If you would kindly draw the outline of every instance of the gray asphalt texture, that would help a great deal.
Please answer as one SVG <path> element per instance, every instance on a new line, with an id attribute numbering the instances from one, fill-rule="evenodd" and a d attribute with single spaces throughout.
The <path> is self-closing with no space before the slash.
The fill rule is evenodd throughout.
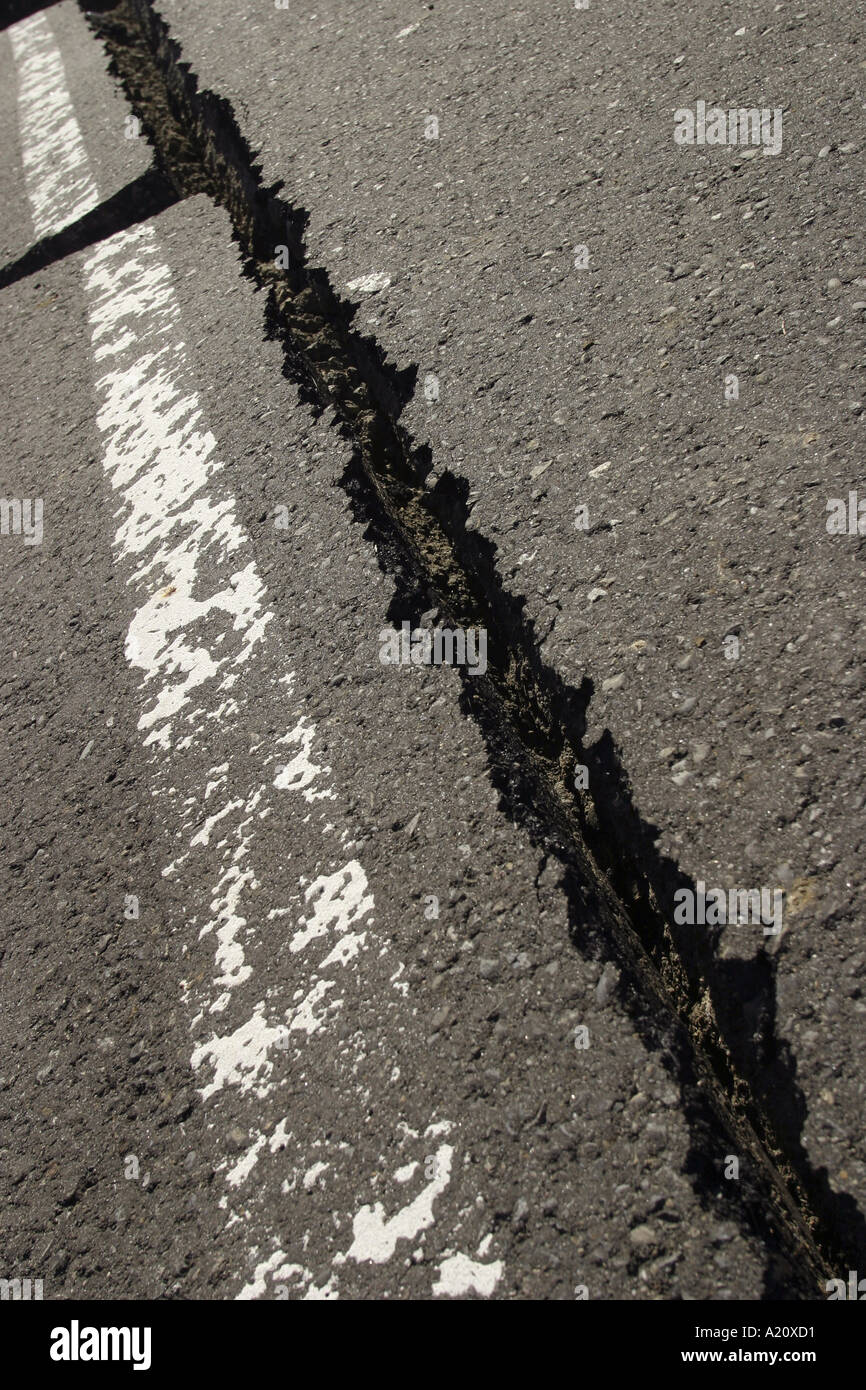
<path id="1" fill-rule="evenodd" d="M 45 540 L 39 548 L 2 538 L 4 795 L 0 1180 L 7 1273 L 46 1277 L 46 1297 L 436 1297 L 455 1254 L 502 1269 L 493 1298 L 762 1298 L 786 1282 L 719 1170 L 661 1033 L 645 1026 L 598 941 L 574 945 L 560 869 L 507 813 L 454 670 L 382 666 L 377 635 L 393 614 L 395 587 L 351 498 L 351 452 L 327 415 L 313 415 L 289 379 L 223 212 L 199 195 L 152 219 L 178 298 L 190 369 L 275 616 L 267 654 L 242 678 L 238 712 L 166 771 L 140 738 L 141 692 L 122 652 L 136 599 L 112 554 L 118 507 L 103 472 L 79 251 L 3 290 L 4 495 L 45 497 Z M 158 8 L 203 87 L 225 96 L 269 183 L 310 214 L 306 247 L 398 369 L 417 369 L 417 390 L 401 421 L 470 491 L 472 527 L 493 543 L 503 588 L 524 600 L 544 661 L 572 686 L 591 680 L 588 740 L 611 736 L 660 853 L 709 886 L 786 890 L 784 933 L 768 942 L 754 925 L 724 932 L 721 961 L 774 960 L 772 1015 L 756 1021 L 790 1062 L 792 1123 L 811 1167 L 861 1215 L 866 1202 L 863 891 L 861 537 L 827 534 L 826 505 L 860 483 L 866 279 L 862 258 L 862 25 L 853 2 L 709 7 L 487 3 L 291 4 L 161 0 Z M 195 982 L 213 974 L 213 943 L 199 937 L 222 852 L 207 845 L 181 884 L 162 873 L 180 847 L 158 791 L 171 777 L 193 797 L 223 761 L 248 798 L 258 786 L 250 750 L 281 738 L 300 718 L 312 719 L 337 797 L 321 806 L 278 802 L 256 831 L 253 979 L 234 990 L 219 1030 L 242 1024 L 262 998 L 285 1010 L 304 982 L 277 909 L 320 856 L 324 821 L 356 848 L 375 896 L 372 942 L 323 1038 L 272 1051 L 267 1093 L 230 1085 L 208 1098 L 189 1058 L 209 1033 L 195 1007 Z M 149 168 L 148 146 L 122 138 L 127 106 L 77 8 L 67 0 L 47 11 L 103 199 Z M 444 1120 L 454 1156 L 430 1223 L 381 1261 L 346 1258 L 356 1213 L 379 1202 L 389 1215 L 416 1197 Z M 675 145 L 672 112 L 701 98 L 718 105 L 783 107 L 781 154 Z M 33 242 L 19 151 L 11 140 L 0 168 L 2 262 L 16 261 Z M 14 69 L 7 41 L 0 52 L 3 128 L 16 130 Z M 373 292 L 348 287 L 373 273 L 389 282 Z M 140 919 L 123 919 L 126 893 L 138 895 Z M 133 1154 L 147 1183 L 125 1177 Z"/>

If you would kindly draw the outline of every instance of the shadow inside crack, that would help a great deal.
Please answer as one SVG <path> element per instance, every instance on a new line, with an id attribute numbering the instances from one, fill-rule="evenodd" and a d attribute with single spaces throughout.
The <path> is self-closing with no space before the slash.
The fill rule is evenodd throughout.
<path id="1" fill-rule="evenodd" d="M 471 677 L 460 667 L 463 709 L 478 725 L 486 743 L 490 773 L 504 812 L 527 831 L 539 852 L 556 857 L 563 869 L 572 940 L 585 957 L 615 961 L 620 973 L 620 997 L 647 1048 L 660 1057 L 678 1088 L 691 1139 L 686 1169 L 701 1203 L 759 1237 L 765 1250 L 764 1299 L 815 1299 L 822 1271 L 799 1259 L 770 1194 L 767 1177 L 738 1145 L 727 1119 L 712 1102 L 695 1064 L 695 1042 L 688 1034 L 687 1020 L 708 993 L 715 1027 L 703 1046 L 723 1095 L 739 1093 L 740 1109 L 796 1196 L 798 1183 L 816 1220 L 818 1248 L 844 1262 L 832 1277 L 866 1263 L 866 1223 L 853 1197 L 833 1191 L 826 1168 L 813 1168 L 801 1139 L 807 1109 L 793 1052 L 777 1034 L 776 981 L 781 954 L 761 949 L 752 960 L 719 958 L 721 927 L 676 926 L 672 917 L 676 891 L 687 888 L 697 899 L 697 884 L 657 849 L 658 829 L 640 818 L 620 756 L 608 729 L 593 745 L 584 744 L 593 682 L 570 688 L 541 658 L 534 623 L 525 613 L 525 600 L 506 593 L 496 566 L 496 545 L 469 528 L 469 484 L 446 473 L 426 495 L 481 603 L 468 612 L 448 593 L 431 586 L 409 553 L 396 546 L 392 521 L 378 504 L 360 461 L 342 479 L 356 516 L 377 546 L 380 566 L 396 584 L 387 619 L 397 628 L 405 620 L 418 627 L 423 613 L 439 608 L 452 623 L 478 621 L 479 607 L 488 626 L 488 675 Z M 583 820 L 582 839 L 627 913 L 635 938 L 660 974 L 668 974 L 673 959 L 684 977 L 676 1014 L 668 1001 L 648 1000 L 646 974 L 637 955 L 603 927 L 604 906 L 585 863 L 574 852 L 571 831 L 534 758 L 555 768 L 570 747 L 588 768 L 595 817 Z M 427 447 L 415 451 L 418 487 L 431 471 Z M 727 1157 L 740 1157 L 739 1180 L 725 1179 Z"/>
<path id="2" fill-rule="evenodd" d="M 797 1249 L 764 1171 L 739 1147 L 728 1118 L 713 1102 L 695 1061 L 695 1044 L 687 1028 L 688 1007 L 708 991 L 722 1048 L 710 1061 L 724 1095 L 746 1084 L 750 1094 L 742 1108 L 766 1151 L 800 1184 L 819 1223 L 813 1232 L 824 1255 L 831 1250 L 844 1264 L 830 1278 L 866 1261 L 866 1224 L 853 1197 L 832 1191 L 826 1169 L 813 1169 L 801 1138 L 807 1110 L 791 1048 L 776 1035 L 776 979 L 780 956 L 761 951 L 750 961 L 717 957 L 721 928 L 679 927 L 673 923 L 674 892 L 685 887 L 697 896 L 697 884 L 657 850 L 658 829 L 639 817 L 617 748 L 608 730 L 592 746 L 584 744 L 593 684 L 586 678 L 579 688 L 568 687 L 540 658 L 533 621 L 525 615 L 525 600 L 506 593 L 495 568 L 496 545 L 467 528 L 469 487 L 465 481 L 445 474 L 430 494 L 446 498 L 448 533 L 484 595 L 489 624 L 488 652 L 521 653 L 528 688 L 544 692 L 532 718 L 503 718 L 502 670 L 490 669 L 487 677 L 470 676 L 460 667 L 463 712 L 473 718 L 485 741 L 490 775 L 504 813 L 527 832 L 540 853 L 554 857 L 562 867 L 572 942 L 584 958 L 615 962 L 619 973 L 618 995 L 648 1052 L 659 1057 L 678 1089 L 690 1140 L 685 1169 L 700 1204 L 760 1240 L 765 1255 L 763 1299 L 770 1301 L 820 1298 L 818 1279 L 827 1274 Z M 408 619 L 414 629 L 437 608 L 453 621 L 450 595 L 432 588 L 396 532 L 357 454 L 341 479 L 356 518 L 376 547 L 380 566 L 395 586 L 387 617 L 395 628 Z M 624 903 L 640 950 L 636 953 L 604 926 L 605 906 L 585 862 L 574 851 L 571 834 L 532 757 L 535 751 L 554 764 L 567 744 L 575 747 L 588 767 L 598 825 L 583 824 L 584 840 L 619 900 Z M 643 951 L 662 973 L 672 958 L 662 930 L 669 932 L 691 994 L 676 1015 L 668 1002 L 650 994 L 638 952 Z M 429 450 L 417 450 L 419 477 L 430 472 Z M 741 1160 L 737 1181 L 725 1177 L 728 1158 Z M 287 357 L 285 375 L 303 386 Z M 274 315 L 270 335 L 280 332 Z"/>
<path id="3" fill-rule="evenodd" d="M 730 1085 L 738 1075 L 749 1087 L 748 1116 L 770 1152 L 777 1147 L 785 1164 L 801 1186 L 818 1221 L 816 1233 L 820 1246 L 845 1261 L 844 1268 L 832 1269 L 831 1277 L 843 1277 L 846 1268 L 862 1268 L 866 1262 L 866 1219 L 852 1196 L 833 1190 L 826 1167 L 813 1167 L 802 1139 L 808 1111 L 805 1096 L 797 1078 L 797 1060 L 790 1045 L 778 1032 L 777 985 L 779 969 L 785 953 L 784 939 L 765 941 L 750 959 L 719 957 L 722 928 L 676 925 L 672 917 L 676 891 L 686 889 L 697 897 L 697 884 L 657 848 L 658 829 L 642 820 L 634 804 L 627 775 L 609 730 L 600 739 L 587 753 L 602 790 L 595 800 L 601 803 L 601 820 L 617 848 L 621 861 L 606 866 L 619 895 L 632 894 L 631 916 L 640 934 L 652 935 L 651 920 L 666 906 L 666 924 L 691 980 L 706 985 L 719 1035 L 733 1063 Z M 647 903 L 647 887 L 656 901 L 653 907 Z M 761 1118 L 770 1122 L 761 1136 Z"/>

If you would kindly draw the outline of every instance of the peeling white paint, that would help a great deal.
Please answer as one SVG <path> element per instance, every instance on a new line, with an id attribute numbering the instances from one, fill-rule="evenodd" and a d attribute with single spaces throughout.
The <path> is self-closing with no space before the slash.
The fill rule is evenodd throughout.
<path id="1" fill-rule="evenodd" d="M 449 1145 L 441 1145 L 435 1156 L 435 1175 L 418 1196 L 388 1220 L 382 1203 L 363 1206 L 353 1219 L 353 1241 L 346 1256 L 359 1262 L 369 1261 L 381 1264 L 393 1258 L 398 1240 L 414 1240 L 419 1233 L 434 1224 L 434 1200 L 444 1192 L 450 1182 L 453 1148 Z"/>
<path id="2" fill-rule="evenodd" d="M 329 1168 L 331 1164 L 321 1161 L 317 1161 L 308 1168 L 303 1177 L 303 1186 L 305 1190 L 310 1191 L 317 1185 L 318 1180 Z"/>
<path id="3" fill-rule="evenodd" d="M 250 1018 L 231 1033 L 223 1036 L 212 1035 L 210 1039 L 194 1048 L 191 1060 L 193 1068 L 198 1069 L 206 1060 L 213 1068 L 213 1079 L 202 1089 L 202 1097 L 206 1100 L 227 1085 L 237 1086 L 243 1094 L 255 1088 L 261 1096 L 267 1092 L 266 1082 L 272 1071 L 272 1064 L 269 1058 L 271 1050 L 288 1035 L 285 1025 L 272 1026 L 266 1022 L 264 1003 L 260 1003 Z"/>
<path id="4" fill-rule="evenodd" d="M 255 1166 L 266 1141 L 265 1136 L 261 1135 L 254 1142 L 227 1174 L 226 1179 L 227 1183 L 230 1187 L 237 1188 L 244 1182 Z"/>
<path id="5" fill-rule="evenodd" d="M 441 1261 L 439 1268 L 439 1277 L 433 1286 L 433 1294 L 437 1296 L 464 1297 L 473 1292 L 485 1297 L 491 1297 L 503 1273 L 504 1267 L 502 1261 L 496 1261 L 486 1265 L 473 1260 L 465 1254 L 458 1253 Z"/>
<path id="6" fill-rule="evenodd" d="M 367 890 L 368 886 L 366 876 L 359 862 L 353 859 L 342 869 L 330 875 L 321 875 L 306 889 L 305 898 L 307 902 L 315 899 L 312 915 L 306 920 L 302 929 L 295 933 L 289 947 L 294 954 L 303 950 L 315 939 L 325 935 L 332 928 L 338 935 L 346 932 L 373 909 L 374 900 Z"/>
<path id="7" fill-rule="evenodd" d="M 307 801 L 311 803 L 321 799 L 336 799 L 334 794 L 328 787 L 318 790 L 311 790 L 312 786 L 322 775 L 331 771 L 330 767 L 320 766 L 313 762 L 311 755 L 316 733 L 315 727 L 306 719 L 302 718 L 290 732 L 279 740 L 278 744 L 300 744 L 300 750 L 290 762 L 279 767 L 273 782 L 274 787 L 281 790 L 301 791 Z"/>

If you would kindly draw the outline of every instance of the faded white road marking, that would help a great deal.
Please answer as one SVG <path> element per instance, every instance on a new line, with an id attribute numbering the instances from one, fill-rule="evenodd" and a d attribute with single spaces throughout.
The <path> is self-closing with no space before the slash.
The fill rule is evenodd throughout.
<path id="1" fill-rule="evenodd" d="M 439 1278 L 433 1286 L 434 1295 L 439 1296 L 464 1297 L 472 1291 L 488 1298 L 494 1291 L 503 1272 L 503 1265 L 500 1260 L 486 1264 L 473 1260 L 464 1254 L 457 1254 L 443 1260 L 439 1268 Z"/>
<path id="2" fill-rule="evenodd" d="M 450 1180 L 452 1159 L 454 1151 L 452 1145 L 441 1145 L 435 1155 L 435 1172 L 433 1177 L 416 1198 L 387 1220 L 381 1203 L 363 1206 L 353 1220 L 353 1241 L 346 1256 L 357 1261 L 370 1261 L 379 1264 L 389 1261 L 394 1255 L 399 1240 L 410 1241 L 434 1222 L 434 1200 L 446 1190 Z"/>
<path id="3" fill-rule="evenodd" d="M 18 103 L 23 165 L 35 231 L 38 238 L 56 233 L 98 206 L 98 191 L 91 176 L 83 139 L 69 97 L 62 58 L 47 21 L 42 15 L 37 16 L 10 27 L 9 33 L 18 75 Z"/>
<path id="4" fill-rule="evenodd" d="M 214 939 L 216 975 L 187 981 L 184 998 L 192 1016 L 192 1067 L 203 1072 L 201 1092 L 219 1117 L 224 1096 L 251 1096 L 247 1129 L 256 1136 L 237 1163 L 221 1165 L 229 1193 L 245 1186 L 265 1150 L 259 1106 L 273 1091 L 276 1057 L 301 1058 L 343 1008 L 345 992 L 364 961 L 375 963 L 374 993 L 390 980 L 393 998 L 404 999 L 403 967 L 382 944 L 375 953 L 366 950 L 376 905 L 361 863 L 339 847 L 338 832 L 313 803 L 338 799 L 316 750 L 316 728 L 297 711 L 285 736 L 250 746 L 239 683 L 242 668 L 254 669 L 261 689 L 284 687 L 287 700 L 296 682 L 267 633 L 273 618 L 248 537 L 239 522 L 214 437 L 206 427 L 182 337 L 180 305 L 152 223 L 107 238 L 84 262 L 84 283 L 96 370 L 97 424 L 104 437 L 104 469 L 119 502 L 115 557 L 138 601 L 124 647 L 130 664 L 141 676 L 143 746 L 150 750 L 154 794 L 167 824 L 177 828 L 184 845 L 163 873 L 183 885 L 188 906 L 195 908 L 202 882 L 211 884 L 208 918 L 199 926 L 199 940 Z M 24 163 L 35 228 L 40 236 L 58 230 L 97 205 L 98 195 L 48 19 L 39 14 L 9 29 L 19 77 L 19 109 Z M 387 1220 L 383 1204 L 364 1205 L 353 1218 L 353 1244 L 332 1262 L 390 1260 L 400 1243 L 428 1230 L 451 1178 L 453 1145 L 439 1146 L 436 1175 L 411 1202 Z M 281 801 L 299 795 L 320 816 L 319 841 L 299 840 L 292 886 L 256 867 L 261 827 Z M 316 1286 L 308 1269 L 285 1256 L 270 1231 L 263 1238 L 276 1249 L 260 1260 L 261 1219 L 255 1243 L 248 1210 L 229 1211 L 227 1230 L 244 1221 L 252 1276 L 238 1297 L 259 1297 L 284 1280 L 299 1297 L 318 1299 L 337 1297 L 337 1274 Z M 269 922 L 296 919 L 290 953 L 297 985 L 291 1002 L 257 981 L 251 957 Z M 309 1134 L 292 1138 L 300 1162 L 288 1190 L 305 1177 L 311 1191 L 348 1145 Z M 366 1056 L 366 1041 L 357 1031 L 338 1052 L 347 1085 Z M 267 1147 L 273 1155 L 288 1145 L 282 1120 Z M 233 1022 L 218 1034 L 208 1020 L 232 1009 Z M 286 743 L 300 748 L 288 766 L 277 761 Z M 451 1131 L 447 1120 L 428 1127 L 424 1138 Z M 203 817 L 201 808 L 218 792 L 222 803 Z M 404 1164 L 397 1183 L 410 1180 Z"/>

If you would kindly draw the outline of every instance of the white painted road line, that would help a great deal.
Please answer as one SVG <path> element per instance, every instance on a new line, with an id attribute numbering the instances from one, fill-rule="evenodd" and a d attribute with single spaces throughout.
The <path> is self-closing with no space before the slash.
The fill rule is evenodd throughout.
<path id="1" fill-rule="evenodd" d="M 226 1223 L 248 1222 L 247 1246 L 253 1275 L 238 1297 L 260 1297 L 270 1280 L 293 1279 L 293 1290 L 310 1298 L 337 1297 L 340 1267 L 348 1261 L 385 1263 L 435 1221 L 435 1206 L 450 1182 L 456 1142 L 438 1145 L 431 1177 L 416 1163 L 411 1166 L 413 1196 L 390 1218 L 379 1201 L 349 1214 L 353 1239 L 333 1257 L 334 1275 L 321 1285 L 278 1247 L 257 1261 L 257 1252 L 276 1243 L 265 1214 L 231 1205 L 266 1149 L 299 1155 L 299 1172 L 321 1172 L 340 1159 L 339 1145 L 327 1149 L 317 1134 L 289 1134 L 286 1118 L 261 1124 L 265 1099 L 278 1103 L 275 1057 L 304 1059 L 315 1075 L 315 1048 L 340 1010 L 365 991 L 386 995 L 405 1017 L 395 1036 L 411 1023 L 412 1007 L 398 983 L 404 966 L 383 946 L 371 951 L 375 904 L 363 867 L 351 850 L 351 836 L 326 767 L 316 759 L 316 726 L 297 715 L 273 745 L 250 743 L 240 679 L 255 667 L 258 683 L 288 705 L 295 683 L 270 632 L 274 615 L 225 479 L 216 440 L 207 428 L 183 343 L 180 308 L 152 222 L 104 240 L 84 262 L 84 285 L 95 366 L 98 426 L 104 438 L 104 469 L 120 502 L 115 561 L 140 603 L 126 636 L 126 658 L 141 676 L 139 729 L 151 759 L 152 789 L 182 848 L 163 873 L 181 886 L 190 906 L 187 920 L 214 942 L 215 970 L 209 980 L 191 979 L 184 993 L 194 1039 L 191 1061 L 218 1124 L 223 1095 L 245 1096 L 253 1142 L 239 1161 L 224 1163 Z M 39 14 L 9 29 L 18 70 L 21 138 L 36 234 L 57 231 L 97 205 L 98 196 L 49 22 Z M 260 827 L 293 797 L 305 822 L 317 818 L 321 835 L 305 859 L 290 846 L 276 876 L 256 860 Z M 285 916 L 295 922 L 289 950 L 298 970 L 290 1006 L 259 984 L 248 954 L 252 944 L 279 930 Z M 503 1265 L 448 1253 L 432 1292 L 493 1292 Z M 341 1060 L 348 1088 L 366 1048 L 361 1037 Z M 400 1143 L 451 1134 L 453 1123 L 440 1119 Z M 243 1019 L 220 1030 L 220 1019 L 243 999 Z M 210 884 L 207 913 L 197 913 L 202 883 Z M 397 1123 L 383 1106 L 382 1129 Z"/>
<path id="2" fill-rule="evenodd" d="M 69 97 L 62 57 L 55 43 L 48 21 L 40 14 L 11 27 L 9 31 L 19 82 L 19 118 L 24 171 L 35 231 L 38 238 L 54 234 L 95 208 L 98 203 L 98 192 L 91 174 L 83 139 Z"/>

